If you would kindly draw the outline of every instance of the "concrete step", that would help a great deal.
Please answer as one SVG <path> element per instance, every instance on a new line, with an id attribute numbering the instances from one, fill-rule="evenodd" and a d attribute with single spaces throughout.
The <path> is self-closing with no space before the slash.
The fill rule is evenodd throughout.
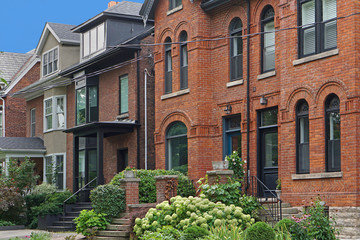
<path id="1" fill-rule="evenodd" d="M 74 206 L 76 207 L 72 207 L 72 211 L 75 212 L 79 212 L 85 209 L 88 210 L 92 210 L 93 209 L 92 206 Z"/>
<path id="2" fill-rule="evenodd" d="M 73 227 L 57 226 L 48 226 L 47 229 L 48 231 L 53 232 L 62 232 L 73 231 L 76 229 Z"/>
<path id="3" fill-rule="evenodd" d="M 80 213 L 81 212 L 67 212 L 66 211 L 65 216 L 69 216 L 78 217 Z"/>
<path id="4" fill-rule="evenodd" d="M 126 225 L 130 225 L 130 219 L 122 218 L 113 218 L 111 222 L 112 222 L 112 224 Z"/>
<path id="5" fill-rule="evenodd" d="M 294 208 L 282 208 L 282 214 L 298 214 L 299 213 L 298 209 Z"/>
<path id="6" fill-rule="evenodd" d="M 92 237 L 92 239 L 97 240 L 129 240 L 129 237 L 107 237 L 99 236 L 96 236 Z"/>
<path id="7" fill-rule="evenodd" d="M 108 237 L 128 237 L 130 236 L 130 232 L 124 231 L 114 231 L 102 230 L 104 231 L 99 231 L 97 234 L 97 236 Z"/>
<path id="8" fill-rule="evenodd" d="M 122 225 L 114 224 L 111 224 L 107 225 L 107 226 L 106 230 L 119 231 L 131 231 L 131 229 L 130 225 Z"/>
<path id="9" fill-rule="evenodd" d="M 73 219 L 77 217 L 74 216 L 63 216 L 59 218 L 61 222 L 62 221 L 73 221 Z"/>
<path id="10" fill-rule="evenodd" d="M 293 217 L 301 218 L 303 215 L 300 213 L 296 214 L 282 214 L 282 218 L 285 219 L 283 218 L 291 219 Z"/>
<path id="11" fill-rule="evenodd" d="M 60 226 L 71 227 L 76 224 L 72 221 L 57 221 L 53 222 L 54 227 L 55 226 Z"/>

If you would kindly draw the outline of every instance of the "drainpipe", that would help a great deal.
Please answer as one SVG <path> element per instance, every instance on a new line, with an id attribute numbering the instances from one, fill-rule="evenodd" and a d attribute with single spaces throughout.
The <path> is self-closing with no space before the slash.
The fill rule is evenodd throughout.
<path id="1" fill-rule="evenodd" d="M 1 99 L 3 104 L 2 107 L 3 107 L 2 112 L 2 137 L 5 137 L 5 99 L 2 97 L 0 97 L 0 101 Z"/>
<path id="2" fill-rule="evenodd" d="M 247 191 L 249 187 L 250 173 L 250 34 L 250 0 L 247 0 L 247 182 L 246 191 Z"/>
<path id="3" fill-rule="evenodd" d="M 145 67 L 144 72 L 144 126 L 145 150 L 145 170 L 149 169 L 148 168 L 148 145 L 147 124 L 147 76 L 151 76 L 150 75 L 147 69 Z"/>
<path id="4" fill-rule="evenodd" d="M 137 67 L 136 65 L 137 81 L 137 117 L 138 123 L 142 122 L 140 120 L 140 66 L 139 61 L 140 61 L 139 59 L 136 61 Z M 139 126 L 137 129 L 137 168 L 139 169 L 141 168 L 140 163 L 140 128 Z M 140 51 L 139 49 L 136 53 L 136 58 L 139 58 L 140 53 Z"/>

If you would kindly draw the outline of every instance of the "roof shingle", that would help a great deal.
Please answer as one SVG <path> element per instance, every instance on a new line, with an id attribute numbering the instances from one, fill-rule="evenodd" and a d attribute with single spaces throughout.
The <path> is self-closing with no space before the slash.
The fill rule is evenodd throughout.
<path id="1" fill-rule="evenodd" d="M 46 149 L 44 145 L 44 143 L 42 139 L 37 137 L 0 137 L 0 150 L 27 150 L 25 149 L 34 150 L 44 150 Z"/>
<path id="2" fill-rule="evenodd" d="M 0 77 L 4 78 L 6 81 L 10 82 L 15 75 L 20 69 L 29 59 L 33 54 L 25 53 L 27 54 L 20 53 L 4 52 L 0 52 Z"/>

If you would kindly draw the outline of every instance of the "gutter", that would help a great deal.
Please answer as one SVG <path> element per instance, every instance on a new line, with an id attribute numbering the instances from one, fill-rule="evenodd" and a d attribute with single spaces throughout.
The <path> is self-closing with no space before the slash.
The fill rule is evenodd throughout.
<path id="1" fill-rule="evenodd" d="M 247 164 L 247 178 L 246 193 L 249 187 L 250 173 L 250 34 L 250 0 L 247 0 L 247 140 L 246 138 L 247 146 L 247 158 L 246 156 Z"/>

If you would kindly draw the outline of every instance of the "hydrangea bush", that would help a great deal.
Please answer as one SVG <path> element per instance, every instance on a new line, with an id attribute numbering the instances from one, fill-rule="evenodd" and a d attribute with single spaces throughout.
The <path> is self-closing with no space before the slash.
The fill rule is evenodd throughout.
<path id="1" fill-rule="evenodd" d="M 186 198 L 181 196 L 177 196 L 170 199 L 170 205 L 167 200 L 159 204 L 154 208 L 150 209 L 143 219 L 137 218 L 135 221 L 134 231 L 137 236 L 141 236 L 145 231 L 157 232 L 156 231 L 164 226 L 171 226 L 179 230 L 185 230 L 191 226 L 198 226 L 207 230 L 215 226 L 221 226 L 224 224 L 229 224 L 239 226 L 242 230 L 252 225 L 256 221 L 249 215 L 243 213 L 243 209 L 234 205 L 227 206 L 221 202 L 214 203 L 205 198 L 193 197 L 191 196 Z"/>

